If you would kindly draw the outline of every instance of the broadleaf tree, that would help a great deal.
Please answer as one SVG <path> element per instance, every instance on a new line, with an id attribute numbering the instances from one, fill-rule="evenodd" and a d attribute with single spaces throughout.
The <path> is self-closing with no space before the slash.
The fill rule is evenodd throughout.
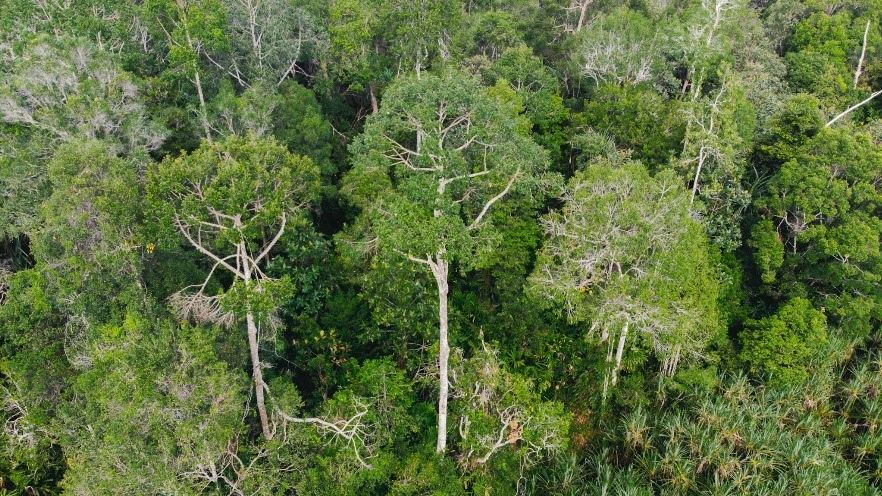
<path id="1" fill-rule="evenodd" d="M 492 249 L 498 238 L 504 235 L 494 218 L 494 209 L 501 202 L 522 202 L 535 206 L 557 186 L 557 176 L 546 172 L 549 166 L 546 152 L 518 127 L 514 108 L 492 96 L 472 78 L 456 72 L 447 72 L 439 76 L 430 74 L 400 79 L 387 90 L 379 111 L 368 118 L 364 132 L 349 148 L 354 166 L 344 179 L 343 192 L 360 210 L 360 216 L 369 224 L 368 255 L 376 257 L 399 257 L 421 265 L 431 272 L 438 292 L 439 376 L 437 452 L 445 452 L 447 440 L 448 361 L 450 353 L 448 303 L 450 266 L 457 263 L 464 269 L 480 265 L 483 254 Z"/>
<path id="2" fill-rule="evenodd" d="M 259 343 L 261 328 L 273 325 L 274 313 L 280 301 L 290 290 L 288 280 L 271 278 L 263 271 L 286 227 L 304 219 L 319 190 L 318 171 L 310 159 L 293 155 L 274 140 L 232 136 L 219 143 L 206 142 L 194 152 L 165 160 L 150 170 L 148 194 L 156 220 L 167 233 L 170 227 L 176 235 L 170 242 L 178 242 L 181 237 L 212 264 L 203 284 L 181 290 L 172 297 L 171 303 L 185 317 L 226 325 L 245 319 L 257 409 L 263 434 L 268 439 L 273 437 L 264 397 L 266 386 L 263 375 Z M 227 272 L 235 281 L 223 294 L 207 295 L 205 290 L 216 271 Z"/>
<path id="3" fill-rule="evenodd" d="M 702 357 L 706 346 L 718 332 L 719 324 L 716 306 L 718 282 L 709 258 L 709 247 L 699 224 L 690 217 L 688 194 L 672 173 L 666 171 L 652 178 L 642 164 L 635 162 L 616 163 L 609 159 L 600 159 L 572 177 L 564 193 L 562 210 L 550 213 L 543 220 L 547 238 L 538 255 L 536 267 L 527 288 L 540 305 L 561 310 L 570 322 L 586 324 L 588 337 L 607 348 L 603 396 L 616 385 L 626 351 L 641 348 L 652 352 L 660 363 L 661 374 L 673 376 L 682 358 L 694 360 Z"/>

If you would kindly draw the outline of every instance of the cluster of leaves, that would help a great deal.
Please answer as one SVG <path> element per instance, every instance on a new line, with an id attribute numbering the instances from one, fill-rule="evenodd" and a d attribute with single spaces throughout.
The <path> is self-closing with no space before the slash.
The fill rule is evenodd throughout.
<path id="1" fill-rule="evenodd" d="M 8 0 L 0 21 L 0 494 L 364 495 L 580 494 L 875 494 L 882 490 L 882 357 L 882 3 L 878 0 L 685 0 L 681 1 L 535 0 Z"/>

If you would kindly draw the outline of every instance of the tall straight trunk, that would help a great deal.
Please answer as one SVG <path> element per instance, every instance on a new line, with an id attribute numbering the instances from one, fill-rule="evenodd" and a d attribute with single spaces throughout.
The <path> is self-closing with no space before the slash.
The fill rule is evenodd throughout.
<path id="1" fill-rule="evenodd" d="M 264 438 L 268 440 L 272 438 L 272 433 L 270 429 L 264 398 L 265 388 L 259 354 L 258 331 L 253 312 L 249 308 L 246 314 L 247 332 L 252 370 L 252 376 L 255 389 L 255 399 L 262 431 Z M 247 254 L 247 249 L 244 242 L 241 242 L 237 248 L 240 260 L 246 286 L 250 285 L 251 281 L 251 261 Z"/>
<path id="2" fill-rule="evenodd" d="M 438 290 L 439 306 L 439 386 L 438 409 L 438 427 L 436 449 L 436 453 L 444 453 L 446 449 L 447 433 L 447 417 L 449 388 L 448 369 L 448 363 L 450 351 L 448 339 L 448 262 L 443 258 L 444 254 L 442 250 L 437 255 L 436 261 L 432 268 Z"/>
<path id="3" fill-rule="evenodd" d="M 623 356 L 624 348 L 628 332 L 628 324 L 625 325 L 619 337 L 617 348 L 615 356 L 615 363 L 614 368 L 612 374 L 612 379 L 611 383 L 613 387 L 617 384 L 618 373 L 621 368 L 621 364 Z"/>
<path id="4" fill-rule="evenodd" d="M 199 71 L 194 69 L 195 80 L 195 84 L 199 101 L 200 109 L 200 118 L 205 136 L 208 141 L 211 141 L 210 125 L 209 124 L 207 114 L 207 109 L 204 97 Z"/>
<path id="5" fill-rule="evenodd" d="M 272 432 L 270 431 L 268 418 L 265 403 L 264 392 L 265 392 L 261 366 L 259 357 L 258 336 L 257 328 L 253 314 L 249 311 L 246 316 L 247 324 L 247 330 L 252 366 L 252 373 L 255 391 L 256 404 L 264 438 L 268 440 L 272 438 Z"/>
<path id="6" fill-rule="evenodd" d="M 694 204 L 694 200 L 697 194 L 699 187 L 700 174 L 705 160 L 705 149 L 703 145 L 699 151 L 699 155 L 697 159 L 697 163 L 696 170 L 694 177 L 690 200 L 690 208 Z"/>

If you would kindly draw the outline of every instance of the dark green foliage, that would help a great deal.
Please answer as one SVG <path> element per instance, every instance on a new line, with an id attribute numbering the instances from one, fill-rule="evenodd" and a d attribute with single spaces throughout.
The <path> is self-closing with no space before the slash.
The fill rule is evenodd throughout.
<path id="1" fill-rule="evenodd" d="M 599 132 L 611 136 L 618 147 L 632 150 L 635 158 L 645 161 L 649 166 L 655 168 L 666 164 L 673 157 L 678 156 L 685 131 L 685 125 L 679 109 L 680 103 L 675 100 L 666 100 L 650 87 L 642 85 L 637 86 L 604 84 L 596 88 L 590 99 L 586 102 L 583 116 L 584 122 Z"/>
<path id="2" fill-rule="evenodd" d="M 0 10 L 0 495 L 508 496 L 681 495 L 868 496 L 882 491 L 882 31 L 882 0 L 770 0 L 258 0 L 6 0 Z M 440 413 L 443 382 L 448 385 L 446 431 Z"/>
<path id="3" fill-rule="evenodd" d="M 569 116 L 569 111 L 565 106 L 560 94 L 560 86 L 557 79 L 549 68 L 525 46 L 519 46 L 505 51 L 483 74 L 489 85 L 502 81 L 507 82 L 523 100 L 524 113 L 529 119 L 533 127 L 533 133 L 538 143 L 544 146 L 551 154 L 552 163 L 561 159 L 561 150 L 566 140 L 565 124 Z"/>
<path id="4" fill-rule="evenodd" d="M 822 365 L 827 343 L 827 331 L 826 318 L 823 312 L 814 309 L 809 301 L 803 298 L 796 297 L 782 305 L 774 315 L 758 320 L 748 320 L 740 335 L 741 349 L 740 357 L 749 367 L 752 372 L 768 377 L 771 383 L 778 385 L 788 385 L 798 383 L 807 379 L 810 369 Z"/>
<path id="5" fill-rule="evenodd" d="M 787 252 L 782 270 L 788 271 L 781 283 L 787 291 L 803 292 L 828 309 L 831 317 L 850 337 L 866 337 L 875 322 L 878 273 L 875 268 L 880 264 L 879 237 L 882 220 L 879 216 L 880 195 L 877 180 L 882 170 L 882 154 L 867 134 L 843 128 L 825 128 L 796 149 L 792 155 L 768 181 L 766 194 L 755 201 L 761 212 L 774 223 Z"/>

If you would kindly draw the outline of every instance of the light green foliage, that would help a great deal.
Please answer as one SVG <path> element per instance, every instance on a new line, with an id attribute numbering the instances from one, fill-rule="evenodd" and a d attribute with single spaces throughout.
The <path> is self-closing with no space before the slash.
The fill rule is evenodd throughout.
<path id="1" fill-rule="evenodd" d="M 462 38 L 455 43 L 461 46 L 458 50 L 473 56 L 494 60 L 498 59 L 504 52 L 521 44 L 523 39 L 518 20 L 510 13 L 498 10 L 472 12 L 467 18 L 468 27 L 462 31 Z"/>
<path id="2" fill-rule="evenodd" d="M 272 117 L 275 110 L 281 103 L 281 97 L 277 95 L 272 87 L 261 85 L 254 85 L 237 95 L 232 83 L 224 80 L 218 90 L 218 94 L 212 99 L 210 113 L 214 134 L 223 137 L 231 135 L 246 136 L 250 134 L 256 137 L 262 137 L 270 135 L 273 127 Z"/>
<path id="3" fill-rule="evenodd" d="M 809 301 L 803 298 L 796 297 L 783 304 L 774 315 L 758 320 L 749 320 L 740 335 L 742 350 L 740 355 L 753 372 L 768 377 L 771 383 L 781 385 L 795 384 L 806 379 L 810 370 L 823 362 L 827 333 L 826 318 L 823 312 L 814 309 Z"/>
<path id="4" fill-rule="evenodd" d="M 329 69 L 337 79 L 354 91 L 368 91 L 376 98 L 377 87 L 383 86 L 394 74 L 388 54 L 381 50 L 379 41 L 381 37 L 382 30 L 387 24 L 383 22 L 384 11 L 379 3 L 360 0 L 335 0 L 329 3 L 328 26 L 330 43 L 329 52 L 332 62 Z"/>
<path id="5" fill-rule="evenodd" d="M 757 12 L 744 0 L 714 0 L 692 3 L 677 21 L 668 28 L 672 41 L 668 56 L 678 61 L 686 71 L 686 80 L 681 82 L 682 86 L 674 90 L 694 100 L 698 96 L 711 93 L 714 87 L 720 85 L 718 79 L 728 66 L 737 75 L 746 88 L 746 95 L 762 117 L 769 116 L 785 87 L 782 81 L 785 75 L 784 65 L 765 35 Z"/>
<path id="6" fill-rule="evenodd" d="M 161 32 L 167 35 L 162 41 L 167 43 L 168 61 L 170 68 L 188 73 L 200 70 L 200 54 L 201 50 L 218 51 L 229 47 L 229 40 L 226 32 L 226 17 L 220 0 L 150 0 L 144 4 L 145 12 L 151 20 L 159 25 Z"/>
<path id="7" fill-rule="evenodd" d="M 412 71 L 419 74 L 435 56 L 442 55 L 451 38 L 452 30 L 458 28 L 461 21 L 463 6 L 462 0 L 384 0 L 381 5 L 385 12 L 385 26 L 388 31 L 385 37 L 391 52 L 396 58 L 399 71 Z"/>
<path id="8" fill-rule="evenodd" d="M 361 426 L 356 432 L 358 437 L 352 441 L 329 434 L 324 437 L 323 446 L 314 446 L 313 451 L 305 450 L 297 455 L 305 458 L 300 462 L 308 468 L 301 474 L 291 474 L 293 485 L 299 494 L 320 495 L 358 495 L 368 493 L 386 485 L 396 476 L 402 447 L 408 438 L 418 434 L 411 387 L 404 375 L 387 360 L 368 360 L 361 364 L 348 367 L 346 378 L 347 386 L 341 389 L 322 406 L 322 417 L 341 426 L 358 421 Z M 280 451 L 283 472 L 285 456 L 293 455 L 298 449 L 296 444 L 286 444 Z M 284 381 L 278 381 L 271 384 L 273 391 L 283 391 Z M 353 443 L 363 443 L 363 449 L 352 450 Z"/>
<path id="9" fill-rule="evenodd" d="M 784 257 L 784 246 L 776 229 L 770 220 L 763 220 L 754 224 L 748 244 L 754 251 L 753 255 L 755 264 L 759 268 L 762 281 L 767 284 L 774 283 L 776 276 L 776 272 L 783 265 Z"/>
<path id="10" fill-rule="evenodd" d="M 620 8 L 593 21 L 590 26 L 577 34 L 576 48 L 572 56 L 573 72 L 592 81 L 598 86 L 605 83 L 619 85 L 636 85 L 643 82 L 653 82 L 662 75 L 662 60 L 657 26 L 648 18 L 636 11 L 625 8 Z"/>
<path id="11" fill-rule="evenodd" d="M 676 101 L 667 101 L 657 92 L 646 86 L 621 86 L 606 84 L 596 88 L 590 99 L 586 101 L 584 113 L 581 117 L 586 123 L 597 131 L 610 136 L 619 147 L 632 150 L 634 157 L 644 161 L 652 167 L 667 164 L 671 157 L 679 153 L 685 130 L 680 104 Z"/>
<path id="12" fill-rule="evenodd" d="M 223 481 L 209 482 L 211 464 L 226 477 L 236 478 L 235 467 L 224 465 L 230 449 L 235 456 L 237 439 L 244 432 L 242 421 L 247 377 L 231 371 L 215 354 L 210 331 L 197 328 L 175 329 L 165 322 L 154 326 L 141 316 L 130 314 L 121 325 L 107 325 L 102 328 L 103 339 L 88 351 L 90 364 L 88 371 L 79 376 L 74 387 L 77 398 L 63 413 L 62 439 L 66 447 L 66 472 L 63 487 L 70 492 L 99 492 L 103 494 L 198 494 L 203 487 L 224 487 Z"/>
<path id="13" fill-rule="evenodd" d="M 832 110 L 846 107 L 861 99 L 872 86 L 868 83 L 878 80 L 878 66 L 875 61 L 882 46 L 882 33 L 878 28 L 879 9 L 867 16 L 859 16 L 851 9 L 843 9 L 834 13 L 824 12 L 815 12 L 798 23 L 788 41 L 788 52 L 785 56 L 790 84 L 795 91 L 809 92 L 818 96 L 824 105 Z M 855 66 L 862 50 L 864 30 L 868 21 L 870 25 L 863 69 L 867 71 L 859 80 L 856 89 L 854 83 Z"/>
<path id="14" fill-rule="evenodd" d="M 441 496 L 464 496 L 468 494 L 463 487 L 459 479 L 459 475 L 453 461 L 448 459 L 440 459 L 432 454 L 415 453 L 402 462 L 402 467 L 397 473 L 389 492 L 389 496 L 418 496 L 422 495 Z"/>
<path id="15" fill-rule="evenodd" d="M 217 95 L 210 104 L 212 128 L 217 136 L 236 135 L 242 137 L 252 135 L 259 138 L 273 136 L 292 153 L 308 157 L 319 167 L 325 188 L 333 191 L 330 184 L 337 171 L 337 166 L 332 158 L 335 138 L 330 124 L 325 117 L 312 91 L 293 81 L 286 81 L 277 88 L 257 83 L 238 94 L 230 81 L 225 81 L 220 87 Z"/>
<path id="16" fill-rule="evenodd" d="M 0 148 L 3 156 L 0 160 L 0 233 L 7 235 L 29 232 L 37 221 L 36 208 L 51 189 L 46 180 L 46 161 L 61 143 L 81 138 L 105 140 L 112 153 L 140 155 L 147 150 L 155 150 L 162 142 L 165 132 L 149 120 L 139 93 L 138 81 L 114 62 L 110 53 L 85 40 L 41 36 L 15 49 L 8 73 L 0 84 Z"/>
<path id="17" fill-rule="evenodd" d="M 752 388 L 744 378 L 738 378 L 713 394 L 697 397 L 693 406 L 660 415 L 641 409 L 625 415 L 621 428 L 627 458 L 632 461 L 630 470 L 618 474 L 608 460 L 600 460 L 595 470 L 604 480 L 605 491 L 617 489 L 624 494 L 655 494 L 649 488 L 672 494 L 755 494 L 759 495 L 810 494 L 832 495 L 839 494 L 868 495 L 876 492 L 841 455 L 825 434 L 824 408 L 813 389 L 795 389 L 780 391 Z"/>
<path id="18" fill-rule="evenodd" d="M 317 171 L 310 159 L 293 155 L 272 138 L 241 137 L 231 136 L 221 143 L 205 143 L 193 153 L 167 159 L 160 165 L 149 170 L 148 198 L 153 202 L 153 214 L 166 222 L 162 224 L 173 228 L 176 217 L 182 221 L 192 219 L 208 221 L 213 218 L 212 210 L 237 216 L 243 227 L 235 233 L 219 235 L 216 240 L 217 246 L 238 242 L 239 234 L 247 240 L 260 239 L 268 225 L 273 223 L 284 211 L 302 215 L 310 200 L 315 196 L 317 188 Z M 192 187 L 196 188 L 190 196 L 183 195 Z"/>
<path id="19" fill-rule="evenodd" d="M 454 357 L 454 370 L 452 412 L 454 416 L 454 424 L 459 424 L 458 435 L 454 440 L 459 452 L 458 463 L 467 471 L 481 470 L 486 466 L 504 466 L 515 461 L 523 469 L 539 462 L 547 456 L 566 449 L 569 419 L 560 403 L 543 401 L 533 382 L 505 369 L 494 350 L 485 344 L 471 358 Z"/>
<path id="20" fill-rule="evenodd" d="M 57 467 L 59 429 L 56 423 L 70 396 L 68 390 L 77 372 L 91 364 L 87 350 L 101 339 L 100 323 L 120 316 L 128 303 L 140 301 L 143 297 L 136 284 L 140 267 L 137 250 L 133 246 L 140 214 L 140 183 L 137 165 L 132 161 L 116 157 L 108 150 L 112 145 L 92 140 L 73 140 L 58 147 L 48 166 L 48 183 L 52 192 L 39 208 L 39 220 L 30 240 L 35 267 L 8 276 L 8 294 L 0 298 L 0 369 L 2 377 L 3 408 L 10 414 L 3 436 L 9 450 L 13 483 L 20 488 L 30 485 L 43 488 L 41 478 L 50 478 Z M 30 464 L 30 476 L 20 472 Z"/>
<path id="21" fill-rule="evenodd" d="M 202 146 L 190 154 L 167 159 L 149 171 L 148 196 L 151 212 L 157 227 L 156 238 L 148 241 L 160 245 L 178 242 L 178 231 L 193 245 L 220 254 L 210 256 L 216 267 L 233 267 L 232 254 L 241 257 L 240 246 L 245 249 L 256 265 L 268 255 L 266 241 L 272 239 L 278 230 L 305 221 L 304 215 L 318 192 L 318 170 L 309 158 L 293 155 L 272 138 L 240 137 L 232 136 L 220 143 L 203 142 Z M 178 303 L 185 314 L 211 321 L 228 321 L 228 314 L 242 315 L 245 307 L 251 308 L 264 319 L 268 319 L 291 289 L 286 278 L 277 280 L 261 277 L 260 267 L 246 268 L 254 272 L 255 285 L 240 275 L 228 291 L 229 298 L 222 298 L 221 312 L 207 301 L 201 301 L 204 286 L 196 293 L 202 303 L 184 299 Z M 234 273 L 246 270 L 240 266 Z"/>
<path id="22" fill-rule="evenodd" d="M 30 0 L 10 0 L 4 4 L 4 14 L 0 19 L 0 45 L 10 47 L 25 43 L 31 39 L 45 35 L 51 38 L 62 38 L 73 35 L 83 40 L 90 40 L 115 56 L 129 72 L 144 67 L 154 67 L 154 55 L 141 46 L 145 33 L 139 4 L 123 0 L 73 0 L 62 2 L 37 3 Z M 12 54 L 8 52 L 0 56 L 4 58 Z"/>
<path id="23" fill-rule="evenodd" d="M 693 209 L 702 213 L 709 238 L 724 251 L 732 251 L 740 245 L 740 233 L 741 214 L 750 202 L 749 193 L 743 185 L 747 166 L 746 159 L 751 148 L 756 121 L 756 113 L 752 104 L 747 100 L 744 88 L 732 74 L 724 71 L 720 76 L 720 86 L 712 95 L 698 98 L 683 104 L 687 122 L 683 148 L 680 159 L 674 166 L 686 183 L 691 185 Z"/>
<path id="24" fill-rule="evenodd" d="M 229 49 L 229 40 L 225 29 L 227 24 L 220 0 L 149 0 L 143 4 L 144 14 L 148 18 L 155 34 L 154 43 L 152 49 L 167 55 L 167 62 L 162 77 L 173 84 L 186 84 L 188 89 L 186 97 L 181 99 L 187 102 L 185 108 L 188 113 L 198 115 L 201 126 L 202 138 L 211 139 L 211 125 L 208 119 L 206 88 L 209 80 L 203 81 L 205 72 L 202 67 L 201 57 L 205 51 L 209 53 Z M 185 126 L 196 125 L 188 122 L 190 115 L 181 116 Z"/>
<path id="25" fill-rule="evenodd" d="M 563 195 L 564 209 L 547 215 L 543 222 L 548 238 L 538 255 L 536 268 L 529 282 L 529 290 L 539 305 L 560 309 L 571 322 L 588 324 L 590 338 L 608 349 L 607 360 L 614 385 L 616 372 L 622 367 L 622 352 L 616 350 L 617 357 L 613 366 L 613 350 L 650 349 L 660 362 L 663 374 L 674 374 L 681 357 L 687 361 L 701 358 L 708 343 L 718 332 L 716 303 L 718 284 L 708 258 L 708 248 L 700 225 L 689 217 L 687 195 L 672 173 L 662 173 L 652 178 L 641 164 L 632 162 L 616 165 L 600 160 L 574 176 Z"/>
<path id="26" fill-rule="evenodd" d="M 879 395 L 879 378 L 882 373 L 880 359 L 878 351 L 871 351 L 864 356 L 861 349 L 861 355 L 856 356 L 849 368 L 842 382 L 838 387 L 835 398 L 837 407 L 830 429 L 832 439 L 839 443 L 844 454 L 854 461 L 855 465 L 866 472 L 875 481 L 879 481 L 882 476 L 880 445 L 880 411 L 882 399 Z M 875 350 L 879 342 L 874 339 L 869 342 L 868 350 Z"/>
<path id="27" fill-rule="evenodd" d="M 494 207 L 512 198 L 522 199 L 528 205 L 534 205 L 547 194 L 548 186 L 554 184 L 555 177 L 546 174 L 547 160 L 544 151 L 518 130 L 513 109 L 490 96 L 471 79 L 456 73 L 448 73 L 441 77 L 425 75 L 419 79 L 407 78 L 387 90 L 381 110 L 370 118 L 363 133 L 350 150 L 355 165 L 344 180 L 344 194 L 370 219 L 379 252 L 394 256 L 403 253 L 421 257 L 444 248 L 452 259 L 461 261 L 466 266 L 478 266 L 500 240 Z M 502 193 L 506 193 L 496 201 L 491 200 Z"/>
<path id="28" fill-rule="evenodd" d="M 334 187 L 333 183 L 338 170 L 338 159 L 335 155 L 336 139 L 332 126 L 324 114 L 312 91 L 305 87 L 292 81 L 287 81 L 279 87 L 279 102 L 272 115 L 273 127 L 273 135 L 293 153 L 309 157 L 318 166 L 326 193 Z"/>
<path id="29" fill-rule="evenodd" d="M 40 229 L 32 237 L 34 257 L 44 265 L 48 280 L 59 298 L 67 302 L 69 312 L 79 313 L 85 308 L 92 317 L 97 316 L 100 308 L 112 308 L 114 303 L 98 296 L 110 292 L 122 300 L 128 291 L 135 299 L 134 283 L 139 276 L 141 247 L 137 246 L 139 233 L 137 229 L 142 215 L 142 190 L 140 177 L 144 164 L 114 156 L 106 143 L 92 140 L 71 142 L 60 147 L 48 165 L 52 193 L 42 205 Z M 51 261 L 60 259 L 66 262 L 62 267 L 55 266 Z"/>
<path id="30" fill-rule="evenodd" d="M 0 11 L 0 494 L 240 496 L 749 495 L 870 496 L 882 487 L 879 329 L 882 311 L 882 96 L 862 101 L 882 88 L 882 0 L 5 0 Z"/>
<path id="31" fill-rule="evenodd" d="M 765 141 L 757 148 L 767 161 L 782 163 L 794 158 L 799 151 L 799 147 L 809 138 L 813 137 L 820 131 L 824 124 L 820 111 L 820 102 L 815 96 L 804 94 L 797 94 L 785 100 L 778 111 L 770 120 Z"/>
<path id="32" fill-rule="evenodd" d="M 274 86 L 282 83 L 287 77 L 296 75 L 304 61 L 321 57 L 327 49 L 328 41 L 324 28 L 308 9 L 296 2 L 287 0 L 263 0 L 259 1 L 221 0 L 226 20 L 225 27 L 230 46 L 228 51 L 222 50 L 217 58 L 225 62 L 230 75 L 243 85 L 261 83 Z"/>
<path id="33" fill-rule="evenodd" d="M 3 427 L 0 433 L 0 468 L 13 486 L 20 488 L 28 486 L 50 490 L 56 484 L 62 470 L 59 466 L 58 453 L 53 446 L 53 433 L 50 428 L 56 417 L 59 404 L 63 401 L 63 393 L 69 386 L 73 371 L 65 358 L 64 342 L 58 337 L 63 333 L 62 320 L 53 309 L 53 303 L 44 278 L 38 270 L 22 270 L 7 278 L 7 293 L 0 308 L 0 402 L 5 413 Z"/>
<path id="34" fill-rule="evenodd" d="M 385 0 L 377 1 L 355 0 L 333 0 L 329 6 L 329 22 L 330 52 L 333 62 L 328 69 L 353 91 L 368 91 L 371 100 L 378 98 L 380 90 L 397 74 L 420 73 L 430 66 L 438 57 L 446 58 L 450 55 L 452 39 L 460 25 L 463 7 L 461 0 Z"/>
<path id="35" fill-rule="evenodd" d="M 522 45 L 504 51 L 498 59 L 482 73 L 484 78 L 489 84 L 495 84 L 501 81 L 507 82 L 523 100 L 524 114 L 529 118 L 536 141 L 547 149 L 551 155 L 552 162 L 556 162 L 560 157 L 562 147 L 566 138 L 564 126 L 570 114 L 560 95 L 560 86 L 556 77 L 528 47 Z"/>

